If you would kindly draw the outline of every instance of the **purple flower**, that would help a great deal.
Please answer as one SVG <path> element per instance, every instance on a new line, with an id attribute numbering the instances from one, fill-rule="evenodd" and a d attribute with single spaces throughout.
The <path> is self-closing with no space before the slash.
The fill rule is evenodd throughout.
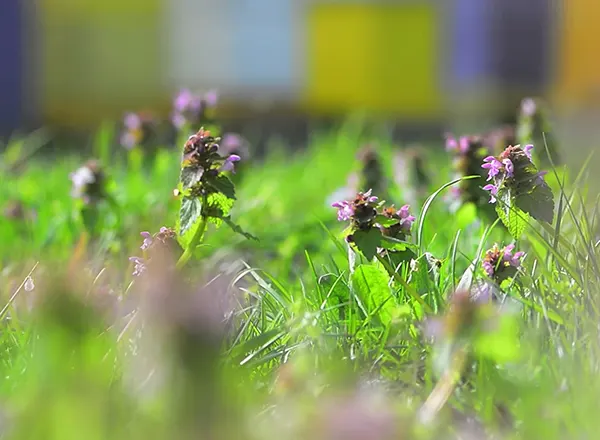
<path id="1" fill-rule="evenodd" d="M 445 147 L 446 151 L 454 151 L 458 149 L 458 143 L 456 139 L 452 136 L 448 136 L 446 139 L 446 143 Z"/>
<path id="2" fill-rule="evenodd" d="M 515 270 L 521 266 L 521 259 L 525 252 L 519 252 L 513 253 L 515 246 L 514 244 L 507 245 L 501 250 L 496 243 L 492 248 L 488 250 L 482 262 L 482 266 L 486 274 L 491 278 L 500 283 L 508 277 L 512 276 L 516 273 Z"/>
<path id="3" fill-rule="evenodd" d="M 239 135 L 235 133 L 227 133 L 223 135 L 221 140 L 220 145 L 225 151 L 239 150 L 244 144 L 243 138 Z"/>
<path id="4" fill-rule="evenodd" d="M 539 185 L 544 183 L 544 176 L 549 172 L 544 170 L 537 173 L 535 181 L 535 183 Z"/>
<path id="5" fill-rule="evenodd" d="M 503 261 L 508 263 L 512 266 L 516 268 L 520 267 L 521 263 L 521 259 L 525 252 L 520 251 L 513 254 L 513 249 L 514 251 L 515 245 L 511 244 L 505 247 L 503 251 Z"/>
<path id="6" fill-rule="evenodd" d="M 409 210 L 410 206 L 408 205 L 404 205 L 398 210 L 398 214 L 400 218 L 400 226 L 401 224 L 403 230 L 408 231 L 410 231 L 412 225 L 416 218 L 414 216 L 410 215 Z"/>
<path id="7" fill-rule="evenodd" d="M 136 146 L 138 142 L 138 137 L 135 132 L 127 131 L 127 132 L 123 133 L 120 139 L 121 146 L 129 150 Z"/>
<path id="8" fill-rule="evenodd" d="M 362 194 L 364 198 L 366 198 L 368 203 L 374 203 L 378 201 L 378 197 L 374 196 L 371 196 L 372 190 L 373 189 L 369 189 L 368 191 L 363 194 Z"/>
<path id="9" fill-rule="evenodd" d="M 137 130 L 141 129 L 142 123 L 141 119 L 138 114 L 132 113 L 127 113 L 124 118 L 124 126 L 129 130 Z"/>
<path id="10" fill-rule="evenodd" d="M 193 96 L 189 89 L 182 89 L 179 93 L 175 98 L 173 105 L 176 112 L 183 112 L 187 110 L 190 105 L 191 101 L 193 100 Z"/>
<path id="11" fill-rule="evenodd" d="M 469 138 L 466 136 L 462 136 L 457 140 L 454 136 L 450 135 L 446 135 L 446 147 L 445 147 L 447 151 L 457 151 L 464 155 L 468 151 L 469 147 Z"/>
<path id="12" fill-rule="evenodd" d="M 463 137 L 460 137 L 458 147 L 460 153 L 464 154 L 468 152 L 469 148 L 469 138 L 465 136 L 461 136 Z"/>
<path id="13" fill-rule="evenodd" d="M 141 250 L 145 250 L 149 248 L 152 244 L 153 243 L 153 239 L 152 235 L 149 232 L 145 231 L 140 233 L 140 235 L 144 238 L 143 243 L 140 247 Z"/>
<path id="14" fill-rule="evenodd" d="M 338 209 L 338 213 L 337 215 L 338 221 L 349 221 L 354 214 L 354 210 L 353 205 L 349 201 L 342 201 L 334 202 L 331 206 Z"/>
<path id="15" fill-rule="evenodd" d="M 236 162 L 240 161 L 240 156 L 234 154 L 230 154 L 232 155 L 228 156 L 223 164 L 220 168 L 219 171 L 223 172 L 230 171 L 234 173 L 235 173 L 234 164 Z"/>
<path id="16" fill-rule="evenodd" d="M 503 159 L 502 163 L 503 163 L 506 174 L 506 177 L 510 178 L 514 177 L 514 166 L 512 162 L 509 158 L 505 158 L 507 159 Z"/>
<path id="17" fill-rule="evenodd" d="M 532 151 L 534 147 L 533 145 L 529 144 L 527 145 L 525 145 L 525 147 L 523 149 L 524 152 L 531 162 L 532 158 Z"/>
<path id="18" fill-rule="evenodd" d="M 530 98 L 526 98 L 522 100 L 521 105 L 521 111 L 524 116 L 529 117 L 533 116 L 537 110 L 537 106 L 534 99 Z"/>
<path id="19" fill-rule="evenodd" d="M 502 164 L 496 157 L 492 156 L 488 156 L 484 159 L 484 163 L 481 168 L 488 169 L 488 181 L 498 175 L 502 168 Z"/>
<path id="20" fill-rule="evenodd" d="M 482 188 L 483 190 L 491 192 L 490 193 L 490 199 L 489 203 L 495 203 L 497 199 L 496 198 L 496 197 L 498 193 L 498 188 L 497 186 L 492 184 L 488 184 Z"/>
<path id="21" fill-rule="evenodd" d="M 209 90 L 204 96 L 204 100 L 207 106 L 210 107 L 214 107 L 217 105 L 218 99 L 218 92 L 215 90 Z"/>
<path id="22" fill-rule="evenodd" d="M 134 262 L 135 265 L 134 268 L 133 276 L 140 276 L 146 269 L 145 261 L 141 258 L 137 257 L 134 256 L 129 258 L 130 261 Z"/>
<path id="23" fill-rule="evenodd" d="M 173 125 L 177 128 L 180 128 L 184 126 L 187 122 L 187 120 L 185 116 L 181 113 L 175 112 L 172 116 L 172 121 Z"/>
<path id="24" fill-rule="evenodd" d="M 485 260 L 482 262 L 482 266 L 484 270 L 489 277 L 493 277 L 494 273 L 495 273 L 495 268 L 491 261 Z"/>

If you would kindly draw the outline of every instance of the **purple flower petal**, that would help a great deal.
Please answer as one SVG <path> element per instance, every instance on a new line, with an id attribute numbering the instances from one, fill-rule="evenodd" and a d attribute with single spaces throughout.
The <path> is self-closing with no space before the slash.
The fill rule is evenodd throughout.
<path id="1" fill-rule="evenodd" d="M 204 96 L 204 100 L 205 102 L 208 107 L 214 107 L 217 105 L 218 101 L 218 93 L 216 90 L 212 90 L 207 92 Z"/>
<path id="2" fill-rule="evenodd" d="M 153 237 L 149 232 L 145 231 L 140 233 L 140 234 L 144 239 L 142 244 L 140 247 L 141 250 L 145 250 L 149 248 L 152 245 L 153 241 Z"/>
<path id="3" fill-rule="evenodd" d="M 537 109 L 536 101 L 531 98 L 524 98 L 521 104 L 521 111 L 524 116 L 529 117 L 533 116 Z"/>
<path id="4" fill-rule="evenodd" d="M 524 146 L 523 150 L 526 155 L 530 160 L 531 162 L 532 158 L 532 151 L 534 147 L 532 144 L 529 144 Z"/>
<path id="5" fill-rule="evenodd" d="M 141 258 L 137 257 L 133 256 L 135 257 L 129 257 L 129 260 L 135 264 L 134 269 L 133 276 L 140 276 L 146 269 L 145 261 Z"/>
<path id="6" fill-rule="evenodd" d="M 338 213 L 337 215 L 338 221 L 346 221 L 350 219 L 354 214 L 354 210 L 351 203 L 347 201 L 340 201 L 332 204 L 332 208 L 333 207 L 338 209 Z"/>
<path id="7" fill-rule="evenodd" d="M 498 175 L 502 167 L 502 163 L 494 156 L 488 156 L 483 159 L 484 163 L 481 167 L 488 170 L 488 181 Z"/>
<path id="8" fill-rule="evenodd" d="M 514 177 L 514 165 L 510 159 L 508 157 L 501 162 L 503 163 L 506 174 L 507 177 L 510 178 Z"/>
<path id="9" fill-rule="evenodd" d="M 446 151 L 454 151 L 458 149 L 458 143 L 456 139 L 452 136 L 447 136 L 446 140 L 446 144 L 445 147 Z"/>
<path id="10" fill-rule="evenodd" d="M 495 270 L 494 266 L 488 261 L 483 261 L 482 266 L 484 270 L 488 276 L 493 277 Z"/>
<path id="11" fill-rule="evenodd" d="M 497 199 L 496 198 L 498 192 L 498 188 L 497 186 L 492 184 L 488 184 L 482 188 L 483 190 L 491 192 L 490 193 L 490 199 L 489 203 L 495 203 Z"/>
<path id="12" fill-rule="evenodd" d="M 469 138 L 465 136 L 463 136 L 459 139 L 459 143 L 458 147 L 459 151 L 463 154 L 467 153 L 469 149 Z"/>
<path id="13" fill-rule="evenodd" d="M 141 119 L 137 114 L 133 113 L 127 113 L 124 118 L 124 126 L 129 130 L 136 130 L 141 128 L 142 123 Z"/>
<path id="14" fill-rule="evenodd" d="M 187 122 L 187 120 L 185 116 L 181 113 L 175 112 L 172 116 L 172 121 L 173 125 L 177 128 L 182 128 Z"/>
<path id="15" fill-rule="evenodd" d="M 176 97 L 173 104 L 174 108 L 177 113 L 185 112 L 188 108 L 191 100 L 192 100 L 193 96 L 189 89 L 182 89 Z"/>
<path id="16" fill-rule="evenodd" d="M 235 173 L 234 164 L 236 162 L 240 161 L 240 156 L 233 154 L 228 157 L 218 171 L 222 172 L 226 172 L 230 171 Z"/>
<path id="17" fill-rule="evenodd" d="M 124 133 L 123 133 L 120 139 L 120 145 L 129 150 L 133 149 L 137 144 L 137 136 L 132 132 L 128 131 Z"/>

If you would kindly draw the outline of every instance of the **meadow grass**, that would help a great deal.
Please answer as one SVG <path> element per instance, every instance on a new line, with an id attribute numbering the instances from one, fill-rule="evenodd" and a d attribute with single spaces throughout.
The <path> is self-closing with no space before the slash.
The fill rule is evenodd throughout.
<path id="1" fill-rule="evenodd" d="M 554 219 L 550 225 L 530 219 L 517 238 L 473 203 L 451 210 L 447 196 L 459 184 L 442 141 L 419 150 L 421 171 L 415 172 L 415 158 L 407 154 L 402 165 L 394 160 L 398 151 L 407 151 L 384 137 L 371 136 L 367 127 L 352 120 L 333 131 L 314 133 L 307 148 L 293 153 L 274 144 L 265 157 L 239 161 L 238 173 L 230 175 L 237 191 L 231 219 L 260 240 L 249 240 L 225 226 L 210 225 L 182 270 L 162 273 L 160 263 L 136 278 L 129 257 L 141 255 L 142 231 L 158 232 L 162 226 L 175 227 L 180 201 L 172 194 L 179 181 L 182 142 L 150 152 L 140 147 L 129 150 L 113 148 L 108 127 L 99 132 L 92 153 L 105 169 L 110 202 L 98 204 L 93 229 L 82 214 L 83 204 L 72 196 L 69 175 L 88 158 L 88 154 L 39 158 L 26 155 L 37 141 L 28 137 L 10 143 L 1 158 L 0 193 L 6 214 L 0 218 L 0 288 L 4 305 L 1 309 L 0 404 L 3 437 L 16 439 L 185 438 L 237 439 L 302 438 L 593 438 L 600 427 L 595 401 L 599 391 L 598 294 L 599 282 L 597 196 L 586 189 L 589 169 L 569 170 L 550 164 L 546 179 L 554 192 Z M 331 198 L 363 164 L 356 154 L 367 142 L 376 145 L 386 200 L 400 207 L 409 201 L 416 220 L 407 241 L 414 254 L 394 269 L 385 258 L 368 259 L 344 241 L 346 224 L 337 221 Z M 452 298 L 486 278 L 481 262 L 495 242 L 501 247 L 513 243 L 526 254 L 517 272 L 495 287 L 494 301 L 468 307 Z"/>

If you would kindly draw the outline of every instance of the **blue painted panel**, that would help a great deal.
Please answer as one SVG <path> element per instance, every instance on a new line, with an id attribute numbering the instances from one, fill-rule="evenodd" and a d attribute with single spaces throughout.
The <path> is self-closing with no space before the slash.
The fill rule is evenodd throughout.
<path id="1" fill-rule="evenodd" d="M 0 0 L 0 132 L 5 134 L 19 127 L 22 121 L 23 89 L 22 79 L 23 75 L 23 41 L 22 34 L 23 18 L 21 12 L 21 0 Z"/>
<path id="2" fill-rule="evenodd" d="M 491 43 L 489 28 L 491 10 L 492 6 L 490 0 L 454 0 L 454 7 L 450 9 L 452 15 L 450 22 L 452 46 L 452 74 L 455 85 L 460 86 L 467 86 L 479 81 L 483 80 L 491 74 L 491 59 L 490 55 Z"/>
<path id="3" fill-rule="evenodd" d="M 230 0 L 233 36 L 232 49 L 237 83 L 245 86 L 272 87 L 289 87 L 294 85 L 294 57 L 299 55 L 295 53 L 294 40 L 294 26 L 298 21 L 294 16 L 293 0 Z"/>

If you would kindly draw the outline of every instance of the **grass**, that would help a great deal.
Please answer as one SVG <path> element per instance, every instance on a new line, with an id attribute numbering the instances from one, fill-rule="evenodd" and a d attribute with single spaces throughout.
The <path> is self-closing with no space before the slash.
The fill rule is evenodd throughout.
<path id="1" fill-rule="evenodd" d="M 368 127 L 349 122 L 333 132 L 315 133 L 306 149 L 293 154 L 277 147 L 264 157 L 247 160 L 232 177 L 238 194 L 231 218 L 260 241 L 247 240 L 227 227 L 211 225 L 183 271 L 135 278 L 128 257 L 140 254 L 141 231 L 157 232 L 162 226 L 175 226 L 180 202 L 173 195 L 180 173 L 180 147 L 166 146 L 155 151 L 112 149 L 108 125 L 99 134 L 92 154 L 102 160 L 113 204 L 101 204 L 98 222 L 91 233 L 81 215 L 82 203 L 72 197 L 69 175 L 88 158 L 86 154 L 49 158 L 29 157 L 28 148 L 35 148 L 35 137 L 11 142 L 1 159 L 0 201 L 22 203 L 24 214 L 0 216 L 0 287 L 6 306 L 1 308 L 0 403 L 3 437 L 16 439 L 187 438 L 374 438 L 592 438 L 600 427 L 595 411 L 600 384 L 600 347 L 598 336 L 600 265 L 598 260 L 597 197 L 586 189 L 589 170 L 551 168 L 547 180 L 554 191 L 555 215 L 552 225 L 531 220 L 516 242 L 506 229 L 469 203 L 452 213 L 446 198 L 455 175 L 442 142 L 421 151 L 428 182 L 416 179 L 411 159 L 402 169 L 392 169 L 397 147 L 383 137 L 368 136 Z M 383 168 L 377 177 L 387 180 L 387 199 L 399 207 L 409 199 L 416 219 L 408 241 L 414 244 L 413 264 L 401 264 L 396 272 L 385 258 L 371 260 L 350 251 L 329 199 L 361 165 L 355 154 L 366 142 L 375 142 Z M 518 273 L 500 285 L 500 300 L 475 309 L 467 321 L 452 293 L 486 278 L 480 262 L 491 245 L 513 243 L 527 254 Z M 433 341 L 427 334 L 437 328 Z"/>

